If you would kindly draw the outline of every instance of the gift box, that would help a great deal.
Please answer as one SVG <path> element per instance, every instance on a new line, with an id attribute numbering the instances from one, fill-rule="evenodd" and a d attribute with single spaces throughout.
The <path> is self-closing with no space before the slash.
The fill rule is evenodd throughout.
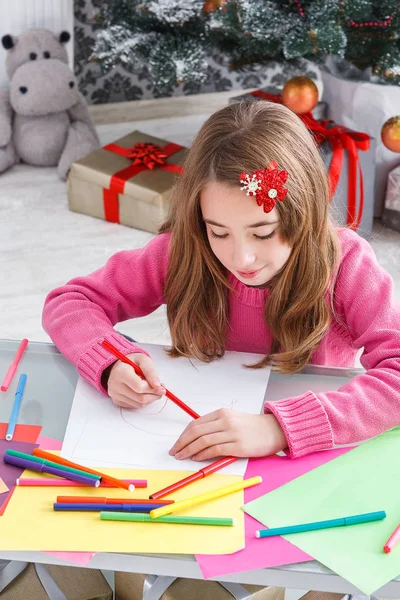
<path id="1" fill-rule="evenodd" d="M 186 148 L 138 131 L 134 131 L 128 135 L 91 153 L 82 159 L 72 164 L 67 183 L 69 208 L 73 211 L 155 233 L 167 215 L 169 202 L 176 177 L 183 172 L 182 166 L 187 152 Z"/>
<path id="2" fill-rule="evenodd" d="M 383 212 L 382 219 L 385 225 L 390 228 L 400 232 L 400 165 L 399 165 L 389 173 L 385 199 L 385 204 Z"/>
<path id="3" fill-rule="evenodd" d="M 326 120 L 312 123 L 305 117 L 306 124 L 313 133 L 319 146 L 328 169 L 328 173 L 332 197 L 330 207 L 331 216 L 336 224 L 343 227 L 348 226 L 355 230 L 362 237 L 370 240 L 372 233 L 374 210 L 375 159 L 376 140 L 362 132 L 356 132 Z"/>
<path id="4" fill-rule="evenodd" d="M 236 598 L 245 598 L 245 591 L 247 594 L 246 598 L 250 598 L 253 600 L 284 600 L 284 589 L 276 587 L 266 587 L 251 585 L 227 584 L 230 588 L 230 591 L 217 582 L 191 579 L 177 578 L 171 584 L 158 599 L 161 600 L 203 600 L 207 599 L 218 600 L 233 600 Z M 144 575 L 120 572 L 115 572 L 115 600 L 141 600 L 149 590 L 157 577 Z"/>
<path id="5" fill-rule="evenodd" d="M 375 149 L 375 163 L 374 216 L 378 218 L 382 217 L 385 201 L 386 188 L 389 174 L 399 163 L 399 155 L 385 147 L 381 139 L 381 128 L 387 119 L 399 114 L 400 96 L 400 86 L 375 83 L 368 81 L 346 79 L 340 76 L 335 76 L 329 73 L 321 72 L 324 85 L 323 99 L 328 103 L 328 118 L 332 119 L 351 129 L 365 132 L 376 140 Z"/>
<path id="6" fill-rule="evenodd" d="M 275 87 L 269 86 L 247 93 L 236 96 L 229 99 L 229 103 L 236 102 L 244 100 L 249 101 L 265 100 L 270 101 L 277 101 L 281 102 L 280 97 L 281 89 Z M 319 102 L 316 106 L 312 111 L 313 118 L 317 120 L 326 118 L 327 110 L 327 104 L 324 102 Z"/>
<path id="7" fill-rule="evenodd" d="M 361 134 L 348 130 L 343 135 L 349 139 L 343 141 L 343 158 L 336 186 L 331 202 L 331 214 L 334 222 L 343 227 L 349 226 L 356 231 L 359 235 L 367 240 L 371 238 L 374 218 L 375 157 L 376 141 L 368 136 L 366 140 L 363 133 L 361 143 L 363 147 L 357 146 L 357 139 Z M 328 139 L 320 147 L 323 157 L 328 169 L 335 169 L 335 148 Z M 352 136 L 356 147 L 352 149 L 345 148 Z"/>
<path id="8" fill-rule="evenodd" d="M 0 596 L 2 600 L 19 600 L 23 599 L 36 600 L 59 600 L 65 596 L 66 600 L 112 600 L 113 592 L 100 570 L 65 566 L 28 564 L 24 570 L 2 590 L 0 586 Z"/>

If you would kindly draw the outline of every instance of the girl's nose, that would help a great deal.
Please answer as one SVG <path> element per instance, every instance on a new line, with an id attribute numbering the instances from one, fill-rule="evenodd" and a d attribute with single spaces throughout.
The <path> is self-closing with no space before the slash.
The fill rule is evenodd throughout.
<path id="1" fill-rule="evenodd" d="M 242 244 L 237 244 L 234 251 L 233 263 L 237 271 L 243 271 L 250 268 L 254 263 L 256 258 L 250 246 Z"/>

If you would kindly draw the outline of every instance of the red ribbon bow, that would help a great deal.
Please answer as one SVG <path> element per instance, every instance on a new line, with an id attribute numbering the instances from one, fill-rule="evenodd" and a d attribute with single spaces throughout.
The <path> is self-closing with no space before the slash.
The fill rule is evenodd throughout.
<path id="1" fill-rule="evenodd" d="M 361 132 L 352 131 L 342 126 L 327 127 L 333 123 L 333 121 L 326 120 L 318 122 L 309 113 L 301 116 L 308 129 L 313 133 L 318 145 L 322 145 L 328 139 L 332 149 L 332 158 L 328 173 L 331 198 L 334 194 L 340 177 L 343 161 L 344 149 L 348 154 L 348 194 L 347 217 L 347 224 L 351 229 L 356 230 L 359 226 L 363 215 L 364 201 L 364 191 L 363 178 L 361 166 L 359 161 L 358 150 L 367 151 L 370 147 L 370 139 L 369 135 Z M 359 181 L 359 207 L 357 215 L 357 172 Z"/>
<path id="2" fill-rule="evenodd" d="M 343 163 L 343 154 L 345 149 L 348 153 L 348 191 L 347 224 L 352 230 L 357 230 L 362 219 L 364 204 L 364 193 L 363 176 L 358 154 L 358 150 L 367 151 L 370 146 L 370 135 L 360 132 L 352 131 L 342 126 L 326 127 L 334 122 L 327 120 L 317 122 L 310 112 L 298 116 L 302 119 L 309 130 L 314 136 L 318 145 L 322 145 L 328 139 L 332 149 L 332 158 L 328 173 L 331 200 L 335 192 L 340 176 Z M 282 104 L 281 96 L 265 92 L 261 90 L 256 90 L 250 95 L 269 101 Z M 359 175 L 359 207 L 357 215 L 357 171 Z"/>
<path id="3" fill-rule="evenodd" d="M 144 165 L 148 169 L 152 170 L 157 166 L 165 164 L 165 159 L 167 155 L 160 146 L 148 143 L 138 143 L 127 151 L 126 157 L 133 159 L 133 165 Z"/>
<path id="4" fill-rule="evenodd" d="M 161 170 L 168 171 L 177 174 L 182 174 L 183 170 L 182 166 L 176 164 L 166 163 L 165 159 L 182 149 L 183 147 L 177 144 L 169 143 L 164 147 L 149 143 L 138 143 L 130 148 L 125 148 L 116 144 L 110 143 L 102 148 L 134 161 L 130 165 L 114 174 L 111 178 L 109 189 L 103 189 L 103 197 L 105 220 L 112 222 L 119 223 L 119 202 L 118 195 L 123 194 L 126 181 L 145 170 L 153 170 L 157 168 Z"/>

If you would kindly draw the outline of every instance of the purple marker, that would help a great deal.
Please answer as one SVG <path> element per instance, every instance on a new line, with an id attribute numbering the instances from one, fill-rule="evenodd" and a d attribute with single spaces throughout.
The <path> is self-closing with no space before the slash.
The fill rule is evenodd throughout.
<path id="1" fill-rule="evenodd" d="M 100 503 L 92 503 L 94 502 L 86 503 L 58 503 L 58 502 L 53 505 L 54 511 L 115 511 L 143 513 L 149 513 L 151 510 L 165 506 L 165 503 L 155 504 L 127 503 L 116 504 Z"/>
<path id="2" fill-rule="evenodd" d="M 22 468 L 42 473 L 45 473 L 53 475 L 66 479 L 89 485 L 97 488 L 100 484 L 100 479 L 95 479 L 69 472 L 32 461 L 6 454 L 2 457 L 4 462 Z"/>

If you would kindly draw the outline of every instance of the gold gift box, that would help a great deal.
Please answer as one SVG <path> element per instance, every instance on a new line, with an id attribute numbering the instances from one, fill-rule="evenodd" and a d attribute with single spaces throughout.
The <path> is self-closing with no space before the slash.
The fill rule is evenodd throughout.
<path id="1" fill-rule="evenodd" d="M 123 192 L 118 195 L 119 213 L 119 223 L 156 234 L 161 223 L 167 217 L 169 201 L 177 175 L 156 167 L 152 169 L 146 169 L 126 181 Z M 68 201 L 70 210 L 105 220 L 104 190 L 110 189 L 110 185 L 113 175 L 132 164 L 132 160 L 102 148 L 91 153 L 82 159 L 72 164 L 67 181 Z M 115 144 L 124 148 L 131 148 L 138 143 L 150 143 L 164 148 L 169 142 L 165 140 L 137 131 L 133 132 L 117 140 Z M 188 152 L 185 147 L 165 159 L 165 163 L 170 164 L 182 165 Z"/>

